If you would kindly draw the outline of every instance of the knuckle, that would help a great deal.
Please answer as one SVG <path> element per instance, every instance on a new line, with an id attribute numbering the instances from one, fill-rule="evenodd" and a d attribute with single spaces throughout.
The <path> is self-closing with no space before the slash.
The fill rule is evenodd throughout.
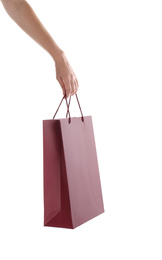
<path id="1" fill-rule="evenodd" d="M 75 76 L 76 75 L 72 74 L 70 76 L 71 81 L 75 81 Z"/>

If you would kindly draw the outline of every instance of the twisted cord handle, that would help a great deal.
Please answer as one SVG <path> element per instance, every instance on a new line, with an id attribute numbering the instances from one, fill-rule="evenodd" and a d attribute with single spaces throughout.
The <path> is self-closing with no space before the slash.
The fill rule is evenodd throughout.
<path id="1" fill-rule="evenodd" d="M 62 103 L 65 97 L 67 107 L 66 118 L 68 117 L 69 114 L 69 124 L 71 122 L 71 118 L 69 108 L 71 99 L 71 95 L 69 99 L 69 104 L 66 97 L 66 94 L 65 94 L 62 99 L 53 117 L 53 119 L 54 119 Z M 81 118 L 84 123 L 84 118 L 83 114 L 79 101 L 77 94 L 75 94 L 79 107 L 81 114 L 82 117 Z"/>
<path id="2" fill-rule="evenodd" d="M 66 100 L 67 110 L 67 111 L 66 118 L 69 113 L 69 122 L 71 122 L 71 118 L 70 114 L 69 107 L 67 100 L 66 95 L 64 95 L 55 113 L 53 117 L 53 119 L 54 119 L 62 103 L 64 99 Z"/>

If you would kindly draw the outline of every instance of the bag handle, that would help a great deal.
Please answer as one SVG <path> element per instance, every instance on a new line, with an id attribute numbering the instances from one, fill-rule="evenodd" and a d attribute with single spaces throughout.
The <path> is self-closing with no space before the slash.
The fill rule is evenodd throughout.
<path id="1" fill-rule="evenodd" d="M 78 104 L 81 114 L 82 118 L 81 116 L 81 119 L 84 123 L 84 118 L 82 110 L 80 104 L 77 94 L 75 94 Z M 67 108 L 66 118 L 68 116 L 68 112 L 70 117 L 70 111 L 69 110 L 71 98 L 71 95 L 69 99 L 68 110 Z"/>
<path id="2" fill-rule="evenodd" d="M 69 104 L 67 101 L 66 94 L 65 94 L 62 99 L 53 117 L 53 119 L 54 119 L 62 103 L 65 97 L 67 107 L 66 118 L 68 117 L 69 114 L 69 124 L 71 122 L 71 118 L 69 108 L 71 99 L 71 95 L 69 99 Z M 75 94 L 79 107 L 81 114 L 82 118 L 81 116 L 81 119 L 84 123 L 84 118 L 81 107 L 79 101 L 77 94 Z"/>
<path id="3" fill-rule="evenodd" d="M 69 113 L 69 124 L 71 122 L 71 118 L 70 114 L 69 107 L 67 100 L 66 95 L 64 95 L 55 113 L 53 117 L 53 119 L 54 119 L 62 103 L 65 97 L 67 108 L 67 110 L 66 119 Z"/>

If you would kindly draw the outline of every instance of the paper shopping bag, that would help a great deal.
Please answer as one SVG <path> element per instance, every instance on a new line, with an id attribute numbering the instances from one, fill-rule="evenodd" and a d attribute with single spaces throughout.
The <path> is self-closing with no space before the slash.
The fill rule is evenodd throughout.
<path id="1" fill-rule="evenodd" d="M 104 208 L 102 194 L 99 171 L 95 142 L 92 120 L 91 116 L 73 117 L 71 119 L 69 109 L 67 113 L 68 118 L 58 119 L 43 120 L 43 165 L 44 187 L 44 226 L 67 228 L 73 229 L 104 212 Z M 76 94 L 79 106 L 80 106 L 77 95 Z"/>

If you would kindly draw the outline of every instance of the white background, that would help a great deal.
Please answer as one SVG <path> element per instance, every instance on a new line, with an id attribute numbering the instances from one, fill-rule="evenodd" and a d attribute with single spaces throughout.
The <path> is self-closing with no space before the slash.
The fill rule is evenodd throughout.
<path id="1" fill-rule="evenodd" d="M 43 176 L 42 119 L 51 119 L 62 97 L 62 91 L 55 78 L 55 68 L 53 60 L 47 52 L 38 45 L 14 23 L 0 4 L 0 241 L 0 258 L 4 260 L 15 259 L 19 260 L 38 259 L 78 259 L 127 260 L 162 259 L 162 79 L 161 75 L 162 65 L 162 10 L 161 1 L 138 0 L 134 1 L 104 0 L 85 0 L 79 1 L 71 0 L 47 1 L 30 0 L 29 2 L 44 25 L 58 44 L 65 52 L 78 78 L 80 87 L 78 95 L 84 115 L 92 115 L 96 142 L 105 209 L 105 213 L 73 230 L 43 227 Z M 71 110 L 72 116 L 79 116 L 79 109 L 73 96 Z M 65 117 L 65 103 L 60 109 L 58 117 Z"/>

